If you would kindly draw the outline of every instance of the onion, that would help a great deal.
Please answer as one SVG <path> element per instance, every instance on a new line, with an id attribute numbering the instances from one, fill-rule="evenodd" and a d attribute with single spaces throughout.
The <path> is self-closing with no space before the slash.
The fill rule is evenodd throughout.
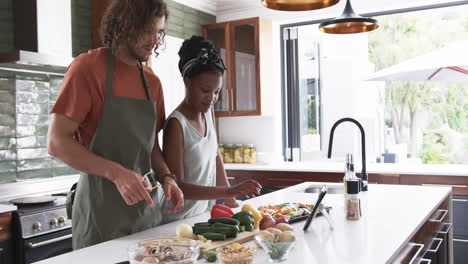
<path id="1" fill-rule="evenodd" d="M 259 225 L 260 230 L 264 230 L 270 227 L 274 227 L 276 224 L 275 220 L 271 217 L 266 217 L 262 219 L 260 223 L 260 227 Z"/>
<path id="2" fill-rule="evenodd" d="M 289 224 L 288 220 L 287 219 L 282 217 L 283 218 L 280 218 L 276 219 L 276 224 L 285 223 L 285 224 Z"/>
<path id="3" fill-rule="evenodd" d="M 179 238 L 192 238 L 193 236 L 193 231 L 191 226 L 187 224 L 181 224 L 177 226 L 176 231 L 176 236 Z"/>

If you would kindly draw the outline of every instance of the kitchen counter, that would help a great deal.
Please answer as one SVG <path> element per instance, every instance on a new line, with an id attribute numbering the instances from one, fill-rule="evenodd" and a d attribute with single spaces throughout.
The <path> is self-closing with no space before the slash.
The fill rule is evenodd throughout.
<path id="1" fill-rule="evenodd" d="M 468 176 L 468 165 L 457 165 L 435 164 L 410 164 L 400 163 L 396 164 L 384 163 L 368 163 L 366 169 L 368 174 L 403 174 L 426 175 L 455 176 Z M 225 170 L 241 170 L 264 171 L 280 171 L 303 172 L 324 172 L 343 173 L 344 169 L 344 162 L 338 162 L 322 160 L 319 160 L 315 162 L 280 162 L 265 164 L 236 164 L 228 163 L 224 164 Z M 356 162 L 355 167 L 355 172 L 361 172 L 361 162 Z"/>
<path id="2" fill-rule="evenodd" d="M 8 205 L 0 204 L 0 214 L 9 212 L 16 211 L 17 207 L 13 205 Z"/>
<path id="3" fill-rule="evenodd" d="M 335 224 L 335 229 L 331 230 L 326 220 L 322 217 L 318 217 L 312 222 L 308 232 L 301 231 L 305 222 L 293 224 L 297 238 L 297 244 L 290 254 L 287 263 L 316 263 L 355 263 L 366 264 L 385 263 L 404 247 L 415 233 L 447 197 L 451 195 L 451 188 L 445 187 L 424 186 L 376 185 L 370 184 L 368 192 L 362 193 L 362 199 L 363 217 L 358 221 L 347 221 L 345 217 L 344 200 L 342 194 L 327 194 L 323 201 L 325 205 L 333 207 L 330 214 Z M 127 260 L 127 246 L 138 241 L 162 237 L 174 236 L 176 227 L 179 223 L 193 223 L 206 221 L 209 217 L 209 212 L 199 216 L 175 222 L 76 251 L 37 263 L 48 264 L 116 263 Z M 301 184 L 255 198 L 244 202 L 256 206 L 289 202 L 300 202 L 313 203 L 317 198 L 317 194 L 303 193 L 304 189 L 311 185 L 320 185 L 324 183 L 314 183 L 306 182 Z M 262 250 L 258 250 L 256 256 L 255 263 L 267 263 L 266 256 Z M 343 186 L 336 183 L 325 183 L 330 186 L 336 185 Z M 198 263 L 207 263 L 203 259 Z"/>

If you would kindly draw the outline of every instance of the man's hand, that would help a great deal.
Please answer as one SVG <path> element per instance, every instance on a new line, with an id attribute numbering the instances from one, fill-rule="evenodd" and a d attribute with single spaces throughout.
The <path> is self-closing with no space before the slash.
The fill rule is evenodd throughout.
<path id="1" fill-rule="evenodd" d="M 257 181 L 249 179 L 227 188 L 226 193 L 232 197 L 243 196 L 246 198 L 255 197 L 255 194 L 260 194 L 260 191 L 262 187 Z"/>
<path id="2" fill-rule="evenodd" d="M 166 212 L 172 213 L 176 212 L 182 208 L 183 208 L 184 204 L 184 197 L 182 192 L 175 181 L 170 177 L 167 176 L 163 178 L 163 188 L 165 196 L 165 201 L 167 202 L 171 201 L 174 206 L 174 207 L 166 209 Z"/>
<path id="3" fill-rule="evenodd" d="M 125 201 L 128 205 L 132 205 L 137 203 L 142 200 L 146 200 L 149 206 L 152 207 L 155 205 L 149 193 L 151 190 L 147 190 L 147 186 L 145 186 L 143 178 L 138 174 L 132 171 L 122 167 L 121 167 L 116 170 L 109 172 L 111 173 L 110 177 L 116 186 L 121 195 Z"/>
<path id="4" fill-rule="evenodd" d="M 240 206 L 239 201 L 238 201 L 234 198 L 227 198 L 226 200 L 225 198 L 223 204 L 231 208 L 236 208 Z"/>

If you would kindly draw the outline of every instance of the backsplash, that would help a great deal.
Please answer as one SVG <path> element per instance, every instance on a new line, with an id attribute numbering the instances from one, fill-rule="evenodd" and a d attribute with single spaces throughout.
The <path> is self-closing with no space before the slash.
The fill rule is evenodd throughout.
<path id="1" fill-rule="evenodd" d="M 63 77 L 49 75 L 29 74 L 5 71 L 0 71 L 0 183 L 12 182 L 35 178 L 47 178 L 58 176 L 77 174 L 78 172 L 54 158 L 49 156 L 47 150 L 47 133 L 49 121 L 49 113 L 59 93 Z"/>

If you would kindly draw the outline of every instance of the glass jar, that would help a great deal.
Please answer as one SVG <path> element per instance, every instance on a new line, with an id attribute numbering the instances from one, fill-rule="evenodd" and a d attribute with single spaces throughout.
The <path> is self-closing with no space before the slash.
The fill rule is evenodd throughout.
<path id="1" fill-rule="evenodd" d="M 236 144 L 234 150 L 234 163 L 243 163 L 243 152 L 244 146 L 241 144 Z"/>
<path id="2" fill-rule="evenodd" d="M 221 158 L 224 159 L 224 155 L 225 149 L 224 144 L 219 144 L 218 147 Z"/>
<path id="3" fill-rule="evenodd" d="M 226 144 L 224 150 L 224 157 L 223 161 L 226 163 L 233 163 L 234 161 L 234 153 L 233 144 Z"/>
<path id="4" fill-rule="evenodd" d="M 248 155 L 248 159 L 244 162 L 249 163 L 256 163 L 257 158 L 256 153 L 256 147 L 252 144 L 248 144 L 246 148 L 249 151 L 245 151 L 244 149 L 244 156 L 247 157 Z"/>

